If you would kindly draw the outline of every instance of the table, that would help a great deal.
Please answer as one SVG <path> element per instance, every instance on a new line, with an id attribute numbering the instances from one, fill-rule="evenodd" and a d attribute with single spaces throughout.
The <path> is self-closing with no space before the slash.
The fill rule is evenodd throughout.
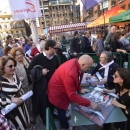
<path id="1" fill-rule="evenodd" d="M 79 113 L 77 111 L 73 110 L 73 108 L 75 104 L 76 103 L 71 103 L 71 114 L 72 126 L 78 126 L 87 125 L 91 125 L 95 124 L 95 123 L 91 121 Z M 120 108 L 115 107 L 105 122 L 105 123 L 120 122 L 127 121 L 127 118 L 126 117 Z M 88 87 L 82 87 L 85 88 L 90 88 Z M 75 120 L 75 116 L 76 118 L 76 123 Z M 83 95 L 84 94 L 80 95 L 83 96 Z"/>

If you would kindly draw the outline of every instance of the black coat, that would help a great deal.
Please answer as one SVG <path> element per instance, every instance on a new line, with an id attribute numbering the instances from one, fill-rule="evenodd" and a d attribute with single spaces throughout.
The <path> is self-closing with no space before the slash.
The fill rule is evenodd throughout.
<path id="1" fill-rule="evenodd" d="M 109 67 L 108 74 L 107 83 L 109 88 L 111 89 L 115 88 L 115 84 L 113 82 L 114 79 L 113 76 L 116 71 L 117 68 L 119 68 L 119 65 L 116 63 L 112 63 Z M 105 69 L 98 70 L 102 67 L 99 62 L 96 67 L 92 70 L 90 72 L 91 75 L 93 75 L 97 72 L 99 72 L 102 77 L 104 78 L 104 73 Z"/>
<path id="2" fill-rule="evenodd" d="M 70 52 L 72 53 L 77 52 L 75 53 L 80 53 L 81 50 L 80 49 L 79 39 L 74 37 L 70 44 Z"/>
<path id="3" fill-rule="evenodd" d="M 40 114 L 41 118 L 42 119 L 44 124 L 46 123 L 46 115 L 47 101 L 48 103 L 47 98 L 47 82 L 45 76 L 43 76 L 42 71 L 43 67 L 39 65 L 36 65 L 31 71 L 31 75 L 33 83 L 33 91 L 32 102 L 32 106 L 33 112 L 36 117 Z"/>
<path id="4" fill-rule="evenodd" d="M 84 36 L 82 39 L 81 43 L 82 45 L 82 52 L 85 53 L 94 53 L 94 52 L 91 46 L 91 43 L 88 38 Z"/>

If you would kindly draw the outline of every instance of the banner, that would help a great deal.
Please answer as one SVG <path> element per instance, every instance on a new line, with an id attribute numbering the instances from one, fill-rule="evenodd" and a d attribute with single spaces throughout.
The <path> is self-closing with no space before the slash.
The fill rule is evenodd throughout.
<path id="1" fill-rule="evenodd" d="M 103 0 L 81 0 L 86 10 L 86 11 L 90 9 L 102 1 Z"/>
<path id="2" fill-rule="evenodd" d="M 9 5 L 10 7 L 13 20 L 17 21 L 19 20 L 30 19 L 34 19 L 42 16 L 41 11 L 39 4 L 39 0 L 7 0 L 9 1 Z"/>

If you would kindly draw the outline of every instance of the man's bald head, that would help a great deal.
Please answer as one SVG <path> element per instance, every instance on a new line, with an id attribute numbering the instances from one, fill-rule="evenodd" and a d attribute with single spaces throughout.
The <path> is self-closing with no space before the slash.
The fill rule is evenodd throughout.
<path id="1" fill-rule="evenodd" d="M 93 59 L 88 55 L 83 55 L 79 58 L 78 62 L 80 66 L 80 68 L 82 72 L 86 72 L 87 70 L 91 70 L 90 69 L 93 64 Z"/>

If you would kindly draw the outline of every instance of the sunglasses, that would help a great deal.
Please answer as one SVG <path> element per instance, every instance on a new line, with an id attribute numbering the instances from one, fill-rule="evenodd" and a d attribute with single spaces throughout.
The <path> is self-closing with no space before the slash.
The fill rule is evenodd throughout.
<path id="1" fill-rule="evenodd" d="M 56 50 L 59 48 L 57 47 L 51 47 Z"/>
<path id="2" fill-rule="evenodd" d="M 15 69 L 16 65 L 10 65 L 6 67 L 13 68 L 14 67 Z"/>

